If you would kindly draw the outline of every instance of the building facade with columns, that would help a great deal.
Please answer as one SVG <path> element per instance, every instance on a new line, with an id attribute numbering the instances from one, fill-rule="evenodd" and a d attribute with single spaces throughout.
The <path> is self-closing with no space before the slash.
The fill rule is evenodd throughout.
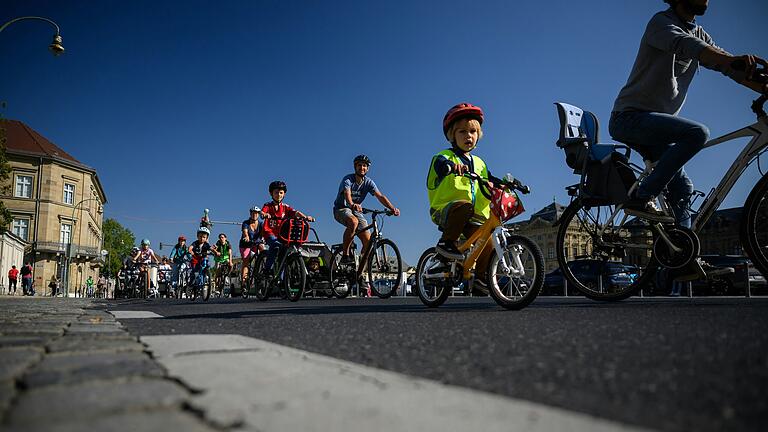
<path id="1" fill-rule="evenodd" d="M 54 275 L 61 281 L 67 275 L 70 295 L 83 286 L 89 275 L 97 281 L 103 261 L 101 254 L 103 239 L 102 225 L 103 219 L 103 205 L 108 201 L 95 169 L 82 163 L 22 122 L 13 120 L 2 120 L 0 126 L 5 130 L 7 156 L 12 169 L 9 194 L 2 195 L 2 200 L 11 213 L 13 218 L 9 231 L 27 243 L 24 261 L 33 263 L 35 290 L 40 294 L 47 291 L 49 282 Z M 71 244 L 71 258 L 67 267 L 66 252 Z"/>

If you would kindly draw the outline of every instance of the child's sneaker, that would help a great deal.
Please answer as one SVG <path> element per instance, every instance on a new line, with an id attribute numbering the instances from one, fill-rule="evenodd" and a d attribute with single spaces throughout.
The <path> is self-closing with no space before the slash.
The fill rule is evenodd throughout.
<path id="1" fill-rule="evenodd" d="M 441 255 L 447 258 L 456 260 L 460 260 L 464 258 L 464 255 L 457 249 L 456 245 L 452 242 L 441 239 L 436 246 L 436 252 Z"/>

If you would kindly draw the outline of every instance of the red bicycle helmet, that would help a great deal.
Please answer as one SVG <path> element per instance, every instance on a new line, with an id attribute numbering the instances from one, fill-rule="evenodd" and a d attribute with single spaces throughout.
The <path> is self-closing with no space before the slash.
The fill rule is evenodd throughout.
<path id="1" fill-rule="evenodd" d="M 186 241 L 186 237 L 182 235 L 181 234 L 178 238 L 178 241 Z"/>
<path id="2" fill-rule="evenodd" d="M 446 114 L 443 120 L 443 128 L 444 134 L 450 141 L 450 139 L 447 135 L 448 131 L 453 123 L 458 120 L 464 118 L 473 118 L 477 120 L 482 124 L 483 123 L 484 115 L 482 109 L 478 106 L 473 105 L 469 103 L 460 103 L 451 108 Z"/>

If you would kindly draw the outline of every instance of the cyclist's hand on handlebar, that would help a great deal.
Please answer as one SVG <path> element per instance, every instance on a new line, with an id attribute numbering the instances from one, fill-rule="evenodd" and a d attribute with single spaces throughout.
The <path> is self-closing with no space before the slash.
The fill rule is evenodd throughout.
<path id="1" fill-rule="evenodd" d="M 400 214 L 400 210 L 397 208 L 395 208 L 391 210 L 391 213 L 395 216 L 399 216 Z"/>
<path id="2" fill-rule="evenodd" d="M 316 219 L 312 216 L 306 216 L 306 220 L 310 222 L 315 222 Z"/>
<path id="3" fill-rule="evenodd" d="M 352 206 L 353 211 L 358 212 L 362 212 L 363 210 L 362 206 L 361 204 L 353 203 Z"/>
<path id="4" fill-rule="evenodd" d="M 466 173 L 470 172 L 470 168 L 466 165 L 462 164 L 456 164 L 452 166 L 452 171 L 455 175 L 460 176 L 465 174 Z"/>

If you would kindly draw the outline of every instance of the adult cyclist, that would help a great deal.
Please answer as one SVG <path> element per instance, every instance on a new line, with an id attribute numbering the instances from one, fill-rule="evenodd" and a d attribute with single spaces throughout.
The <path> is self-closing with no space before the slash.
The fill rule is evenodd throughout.
<path id="1" fill-rule="evenodd" d="M 179 273 L 183 263 L 190 260 L 191 256 L 186 245 L 186 237 L 183 235 L 179 235 L 177 243 L 170 252 L 169 257 L 172 263 L 172 269 L 171 284 L 176 292 L 178 288 Z"/>
<path id="2" fill-rule="evenodd" d="M 239 243 L 239 248 L 242 259 L 241 276 L 241 281 L 246 281 L 249 274 L 247 274 L 250 262 L 256 258 L 260 250 L 264 250 L 264 246 L 261 234 L 261 226 L 259 222 L 259 215 L 262 207 L 254 206 L 249 209 L 250 217 L 242 222 L 241 229 L 241 237 Z"/>
<path id="3" fill-rule="evenodd" d="M 346 227 L 343 236 L 342 255 L 341 262 L 347 264 L 355 262 L 349 250 L 358 227 L 364 227 L 369 224 L 362 212 L 362 202 L 369 193 L 376 197 L 380 202 L 396 216 L 400 215 L 399 209 L 394 206 L 385 195 L 381 193 L 372 179 L 367 176 L 371 163 L 370 157 L 360 154 L 353 159 L 354 173 L 345 176 L 341 181 L 333 207 L 334 219 Z M 363 250 L 365 250 L 371 235 L 368 229 L 357 234 L 361 241 Z"/>
<path id="4" fill-rule="evenodd" d="M 146 293 L 150 293 L 151 274 L 149 271 L 149 264 L 153 263 L 159 263 L 160 260 L 151 248 L 149 239 L 143 239 L 141 242 L 141 247 L 132 258 L 132 260 L 140 265 L 140 272 L 145 274 L 146 288 Z"/>
<path id="5" fill-rule="evenodd" d="M 651 174 L 644 179 L 625 205 L 626 213 L 661 222 L 668 218 L 655 208 L 654 200 L 665 188 L 677 223 L 685 227 L 691 227 L 690 202 L 694 190 L 692 182 L 682 166 L 702 149 L 710 134 L 706 125 L 677 116 L 686 98 L 689 86 L 694 77 L 699 65 L 722 73 L 740 84 L 759 92 L 766 92 L 766 86 L 749 80 L 757 64 L 765 61 L 752 55 L 733 56 L 716 45 L 710 35 L 695 21 L 695 17 L 705 15 L 709 0 L 663 0 L 671 6 L 667 10 L 656 13 L 649 22 L 642 38 L 637 56 L 628 80 L 615 101 L 609 125 L 609 131 L 613 138 L 628 145 L 646 158 L 657 163 Z M 678 280 L 695 279 L 703 274 L 714 275 L 718 270 L 693 268 Z M 697 261 L 694 267 L 702 264 Z"/>

